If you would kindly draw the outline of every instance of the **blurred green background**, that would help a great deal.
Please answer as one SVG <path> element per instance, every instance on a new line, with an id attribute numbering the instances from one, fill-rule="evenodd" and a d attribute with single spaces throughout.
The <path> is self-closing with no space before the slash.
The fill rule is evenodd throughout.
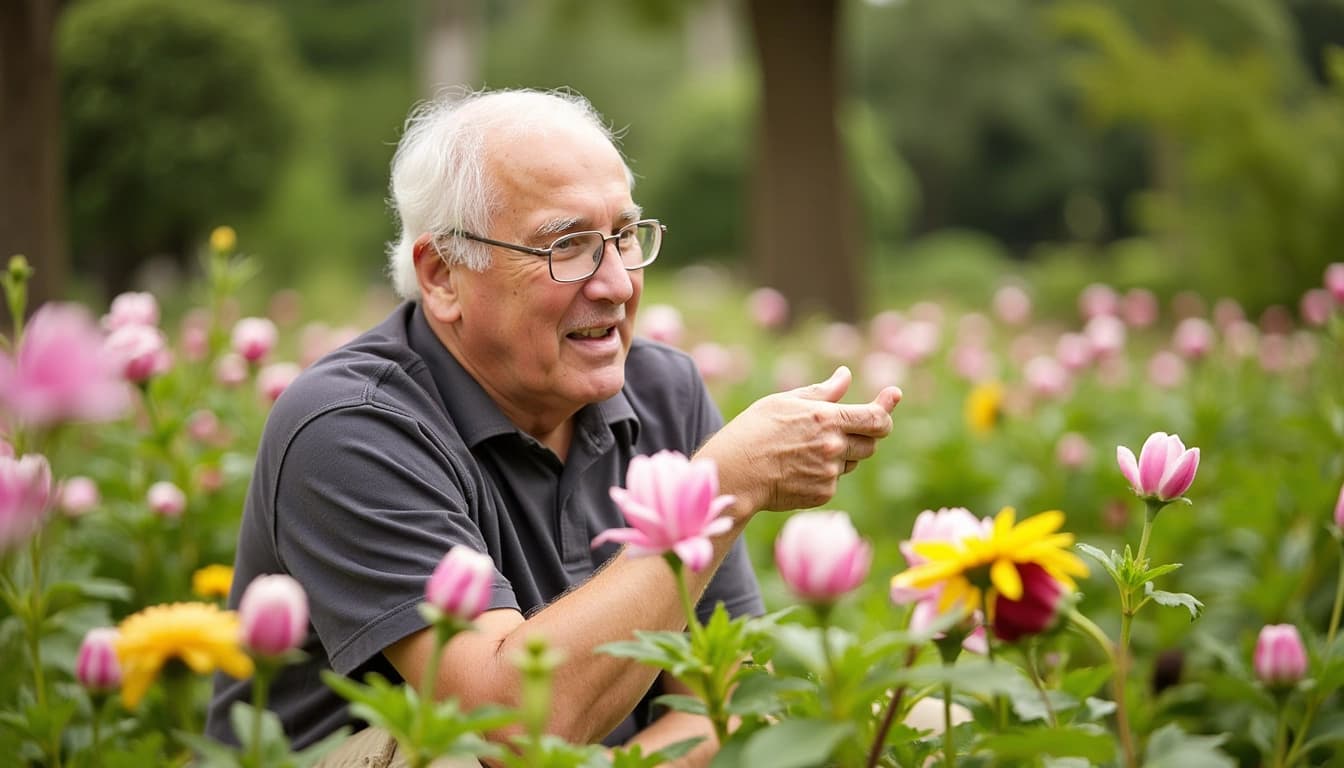
<path id="1" fill-rule="evenodd" d="M 1006 273 L 1026 273 L 1044 311 L 1071 309 L 1078 287 L 1093 280 L 1150 288 L 1163 300 L 1184 289 L 1237 298 L 1252 312 L 1296 300 L 1339 255 L 1344 235 L 1344 53 L 1344 0 L 867 0 L 418 0 L 210 0 L 24 0 L 0 12 L 9 42 L 21 24 L 39 39 L 48 20 L 59 108 L 45 136 L 57 142 L 62 170 L 53 248 L 25 246 L 13 220 L 32 221 L 33 187 L 7 178 L 9 225 L 0 226 L 0 250 L 35 253 L 39 294 L 70 295 L 98 304 L 127 287 L 164 288 L 200 269 L 195 256 L 213 225 L 230 223 L 263 265 L 258 297 L 284 285 L 300 290 L 314 315 L 333 315 L 382 280 L 384 243 L 395 234 L 386 202 L 388 164 L 408 108 L 446 86 L 572 88 L 586 95 L 624 134 L 623 147 L 639 179 L 636 199 L 670 226 L 666 266 L 719 261 L 749 284 L 776 284 L 797 303 L 848 319 L 921 296 L 982 305 Z M 808 139 L 813 124 L 836 128 L 853 209 L 764 208 L 758 172 L 764 162 L 825 152 L 826 136 Z M 25 72 L 10 44 L 4 86 L 41 87 L 40 71 Z M 781 41 L 797 51 L 763 66 L 766 35 L 801 35 Z M 836 272 L 845 286 L 804 295 Z M 844 189 L 821 188 L 813 199 L 845 198 Z M 11 155 L 22 136 L 11 126 L 4 135 Z M 652 270 L 653 283 L 673 272 Z"/>

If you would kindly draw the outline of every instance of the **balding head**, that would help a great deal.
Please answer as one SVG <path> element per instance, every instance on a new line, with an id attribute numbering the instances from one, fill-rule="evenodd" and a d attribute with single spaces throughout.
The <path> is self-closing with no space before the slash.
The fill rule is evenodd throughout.
<path id="1" fill-rule="evenodd" d="M 487 267 L 490 259 L 486 245 L 444 235 L 456 229 L 479 232 L 489 231 L 491 217 L 501 203 L 491 172 L 491 154 L 506 150 L 517 141 L 544 141 L 552 131 L 594 130 L 615 147 L 615 137 L 586 98 L 567 91 L 504 90 L 473 93 L 461 99 L 441 99 L 419 105 L 409 117 L 392 164 L 391 199 L 401 227 L 400 237 L 388 249 L 389 271 L 396 292 L 405 299 L 419 298 L 413 255 L 415 241 L 426 232 L 434 236 L 446 258 L 477 270 Z M 633 187 L 633 177 L 627 166 L 625 174 Z"/>

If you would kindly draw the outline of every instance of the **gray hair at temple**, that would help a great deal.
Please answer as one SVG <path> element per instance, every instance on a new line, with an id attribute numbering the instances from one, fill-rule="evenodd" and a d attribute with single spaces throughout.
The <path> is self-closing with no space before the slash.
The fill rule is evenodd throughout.
<path id="1" fill-rule="evenodd" d="M 550 128 L 568 120 L 597 130 L 619 150 L 616 135 L 584 96 L 565 90 L 544 91 L 517 89 L 451 95 L 418 105 L 408 118 L 391 166 L 390 202 L 400 223 L 400 237 L 388 246 L 388 270 L 395 290 L 403 299 L 418 300 L 421 295 L 414 266 L 413 246 L 422 233 L 432 233 L 445 258 L 479 272 L 491 263 L 488 245 L 446 235 L 456 229 L 486 234 L 492 216 L 500 204 L 487 171 L 487 138 L 524 136 L 544 138 Z M 626 176 L 633 189 L 634 177 L 626 163 Z"/>

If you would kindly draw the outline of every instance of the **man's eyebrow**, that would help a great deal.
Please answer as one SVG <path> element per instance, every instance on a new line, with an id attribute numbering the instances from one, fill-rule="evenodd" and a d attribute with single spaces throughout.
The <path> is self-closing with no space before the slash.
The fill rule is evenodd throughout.
<path id="1" fill-rule="evenodd" d="M 581 230 L 592 229 L 588 218 L 582 217 L 564 217 L 546 221 L 537 227 L 535 231 L 536 237 L 541 238 L 558 235 L 571 230 Z M 638 205 L 623 210 L 618 215 L 615 222 L 618 227 L 639 220 L 642 214 L 642 210 Z"/>

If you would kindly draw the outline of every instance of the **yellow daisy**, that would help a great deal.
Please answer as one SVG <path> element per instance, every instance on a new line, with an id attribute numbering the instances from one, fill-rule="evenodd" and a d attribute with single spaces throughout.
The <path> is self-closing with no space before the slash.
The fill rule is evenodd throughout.
<path id="1" fill-rule="evenodd" d="M 965 416 L 967 423 L 976 434 L 985 434 L 993 430 L 1001 419 L 1004 395 L 1002 385 L 992 381 L 976 385 L 967 396 L 965 408 Z"/>
<path id="2" fill-rule="evenodd" d="M 226 225 L 217 227 L 211 232 L 210 239 L 210 244 L 213 250 L 222 253 L 227 253 L 233 250 L 236 245 L 237 238 L 235 230 L 231 227 Z"/>
<path id="3" fill-rule="evenodd" d="M 992 529 L 984 536 L 971 536 L 959 540 L 914 542 L 912 549 L 927 561 L 894 576 L 892 587 L 924 589 L 940 585 L 944 586 L 938 608 L 944 612 L 957 603 L 974 608 L 983 606 L 982 590 L 991 588 L 1007 599 L 1020 600 L 1024 588 L 1016 566 L 1034 562 L 1070 590 L 1076 588 L 1072 576 L 1082 577 L 1090 573 L 1084 562 L 1067 549 L 1074 541 L 1073 534 L 1056 532 L 1064 523 L 1064 513 L 1055 510 L 1043 512 L 1015 525 L 1015 509 L 1006 506 L 996 517 Z"/>
<path id="4" fill-rule="evenodd" d="M 192 578 L 192 592 L 202 598 L 226 598 L 230 592 L 233 576 L 233 567 L 220 564 L 211 564 L 195 571 Z"/>
<path id="5" fill-rule="evenodd" d="M 253 661 L 239 645 L 239 622 L 236 612 L 220 610 L 216 605 L 200 603 L 175 603 L 149 607 L 124 619 L 119 626 L 120 636 L 114 645 L 123 671 L 122 700 L 127 709 L 136 707 L 167 661 L 173 658 L 180 659 L 197 674 L 208 674 L 217 668 L 236 678 L 247 678 L 254 673 Z"/>

